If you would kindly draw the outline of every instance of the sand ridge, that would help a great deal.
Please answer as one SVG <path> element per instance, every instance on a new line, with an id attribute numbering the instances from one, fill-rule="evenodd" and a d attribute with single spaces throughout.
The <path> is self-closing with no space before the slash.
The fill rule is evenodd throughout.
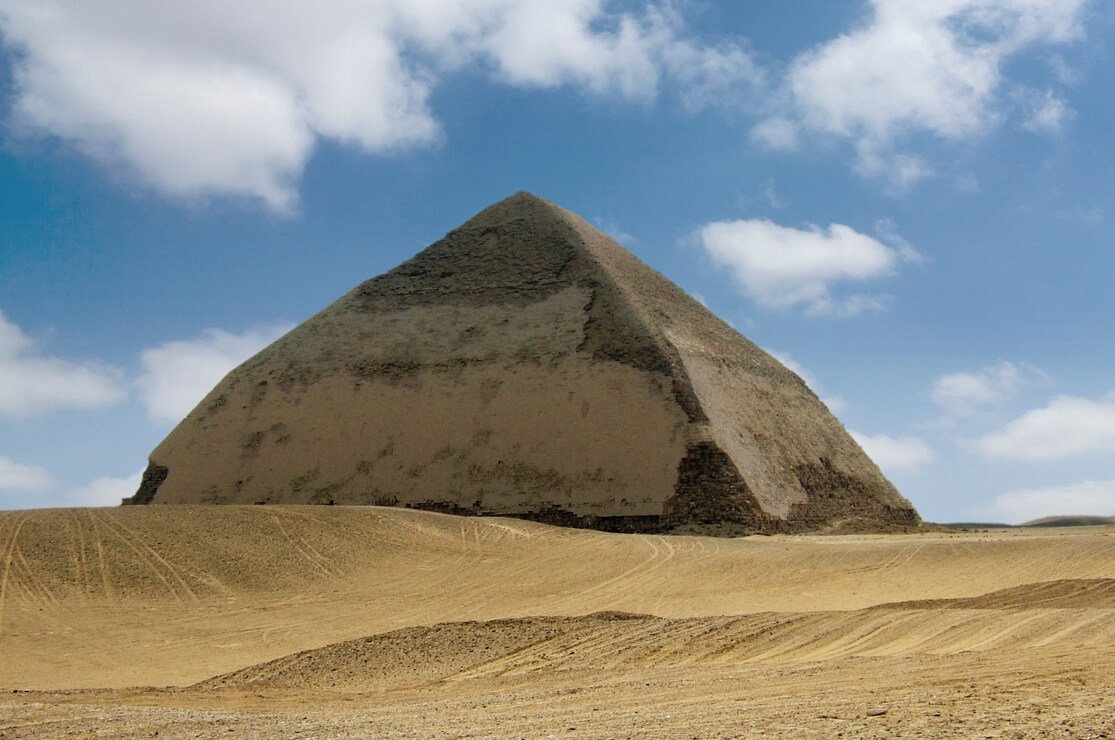
<path id="1" fill-rule="evenodd" d="M 534 617 L 413 627 L 303 652 L 200 682 L 195 689 L 252 688 L 345 692 L 398 691 L 450 680 L 505 679 L 566 671 L 597 672 L 735 666 L 761 662 L 781 664 L 866 656 L 944 655 L 980 651 L 1027 651 L 1039 648 L 1104 648 L 1115 644 L 1115 578 L 1031 584 L 973 598 L 887 604 L 849 612 L 766 613 L 743 616 L 672 619 L 621 612 L 601 612 L 579 617 Z"/>

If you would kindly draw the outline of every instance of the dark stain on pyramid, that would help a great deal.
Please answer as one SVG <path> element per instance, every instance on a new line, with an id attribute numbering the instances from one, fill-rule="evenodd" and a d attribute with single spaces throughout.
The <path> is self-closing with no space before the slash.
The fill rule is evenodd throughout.
<path id="1" fill-rule="evenodd" d="M 395 269 L 360 285 L 354 297 L 353 309 L 372 313 L 424 305 L 451 303 L 462 305 L 524 305 L 537 302 L 573 285 L 588 290 L 584 339 L 577 349 L 600 359 L 617 361 L 645 371 L 669 373 L 673 366 L 662 347 L 654 342 L 648 331 L 617 307 L 624 301 L 615 285 L 601 279 L 577 232 L 550 208 L 522 207 L 534 197 L 522 193 L 491 207 L 485 214 L 498 225 L 467 223 Z M 701 413 L 696 403 L 686 403 L 698 419 Z M 410 363 L 403 371 L 420 369 L 418 363 Z M 525 241 L 533 244 L 530 250 L 517 249 Z"/>
<path id="2" fill-rule="evenodd" d="M 158 447 L 134 503 L 296 503 L 387 504 L 460 514 L 515 516 L 563 525 L 638 532 L 730 527 L 732 532 L 806 531 L 842 526 L 866 530 L 918 525 L 915 509 L 891 485 L 802 380 L 619 245 L 573 214 L 530 194 L 521 193 L 495 204 L 397 268 L 366 282 L 231 372 Z"/>

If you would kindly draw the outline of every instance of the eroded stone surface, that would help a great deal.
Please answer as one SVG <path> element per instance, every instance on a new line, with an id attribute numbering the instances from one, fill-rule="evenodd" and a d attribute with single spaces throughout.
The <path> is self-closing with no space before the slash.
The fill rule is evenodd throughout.
<path id="1" fill-rule="evenodd" d="M 918 516 L 800 379 L 623 248 L 576 216 L 532 195 L 521 193 L 494 205 L 396 269 L 362 284 L 231 372 L 156 449 L 135 503 L 322 503 L 394 505 L 470 514 L 519 516 L 555 523 L 621 531 L 662 531 L 681 526 L 725 522 L 753 532 L 816 529 L 851 520 L 869 528 L 916 524 Z"/>

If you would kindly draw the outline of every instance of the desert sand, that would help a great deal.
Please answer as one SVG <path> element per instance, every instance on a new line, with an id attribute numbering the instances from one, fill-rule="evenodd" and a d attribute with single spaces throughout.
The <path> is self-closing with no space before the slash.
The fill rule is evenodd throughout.
<path id="1" fill-rule="evenodd" d="M 380 507 L 169 506 L 0 512 L 0 737 L 57 736 L 538 736 L 841 736 L 1105 737 L 1115 735 L 1115 528 L 1109 526 L 877 535 L 788 535 L 729 538 L 619 534 L 560 528 L 514 519 L 472 518 Z"/>

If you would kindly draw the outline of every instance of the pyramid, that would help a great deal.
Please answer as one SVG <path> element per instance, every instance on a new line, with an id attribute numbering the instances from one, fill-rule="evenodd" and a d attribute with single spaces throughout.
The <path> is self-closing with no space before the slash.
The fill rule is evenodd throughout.
<path id="1" fill-rule="evenodd" d="M 529 193 L 519 193 L 488 208 L 402 265 L 359 286 L 230 372 L 152 453 L 140 487 L 128 504 L 345 504 L 394 505 L 460 514 L 511 516 L 607 530 L 648 532 L 714 525 L 738 532 L 809 531 L 853 522 L 861 530 L 919 524 L 918 515 L 803 381 L 630 252 L 574 214 Z"/>

